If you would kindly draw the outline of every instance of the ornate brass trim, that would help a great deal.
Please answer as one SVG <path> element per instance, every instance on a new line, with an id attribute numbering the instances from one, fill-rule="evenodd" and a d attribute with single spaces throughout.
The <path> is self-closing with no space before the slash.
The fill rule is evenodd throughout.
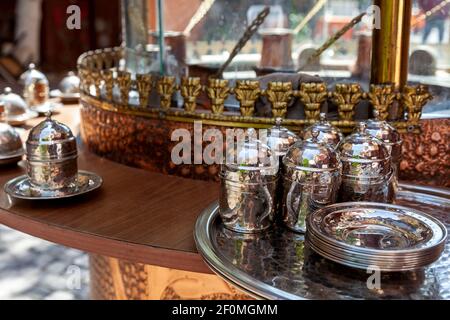
<path id="1" fill-rule="evenodd" d="M 323 104 L 329 99 L 338 106 L 339 120 L 331 122 L 346 132 L 351 132 L 356 123 L 354 119 L 356 105 L 363 100 L 370 100 L 379 119 L 388 119 L 389 110 L 396 104 L 400 105 L 399 110 L 406 110 L 405 114 L 396 122 L 392 122 L 400 131 L 421 132 L 418 122 L 423 106 L 432 98 L 425 86 L 406 87 L 403 92 L 398 92 L 394 85 L 372 85 L 369 93 L 364 93 L 359 84 L 337 84 L 335 90 L 328 93 L 326 83 L 302 83 L 299 90 L 295 90 L 290 82 L 270 82 L 264 90 L 258 80 L 249 80 L 237 81 L 234 88 L 228 87 L 229 81 L 221 79 L 209 79 L 206 85 L 201 84 L 200 78 L 183 78 L 178 86 L 175 77 L 165 75 L 154 81 L 152 75 L 138 73 L 134 80 L 130 72 L 119 71 L 123 54 L 121 47 L 87 52 L 78 59 L 78 66 L 81 82 L 82 100 L 87 101 L 93 105 L 106 110 L 140 116 L 188 122 L 199 120 L 222 126 L 245 127 L 268 127 L 274 125 L 276 117 L 286 117 L 289 104 L 298 97 L 304 106 L 306 119 L 286 119 L 283 124 L 297 131 L 302 127 L 317 122 Z M 272 106 L 272 118 L 254 116 L 257 99 L 265 96 Z M 232 93 L 240 103 L 240 114 L 225 111 L 224 102 Z M 211 101 L 211 110 L 197 108 L 197 99 L 203 90 Z M 184 99 L 184 108 L 172 108 L 172 97 L 178 90 Z M 160 107 L 149 106 L 149 98 L 154 86 L 160 98 Z M 129 92 L 135 87 L 139 96 L 139 106 L 133 106 L 128 103 Z M 121 101 L 114 101 L 113 89 L 116 84 L 119 89 Z"/>

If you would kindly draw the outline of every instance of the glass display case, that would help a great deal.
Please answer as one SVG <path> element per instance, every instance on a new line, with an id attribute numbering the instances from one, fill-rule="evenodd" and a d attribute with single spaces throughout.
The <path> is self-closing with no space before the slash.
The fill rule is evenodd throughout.
<path id="1" fill-rule="evenodd" d="M 274 1 L 252 0 L 238 1 L 216 0 L 123 0 L 123 33 L 128 53 L 126 66 L 133 72 L 172 75 L 178 78 L 185 76 L 201 76 L 203 81 L 212 76 L 218 76 L 217 72 L 229 58 L 246 29 L 267 5 L 271 11 L 256 31 L 240 49 L 220 76 L 231 81 L 255 78 L 276 72 L 293 74 L 299 72 L 320 77 L 331 87 L 338 82 L 359 82 L 364 90 L 368 92 L 371 66 L 372 29 L 376 26 L 380 12 L 374 9 L 371 0 L 280 0 Z M 408 81 L 413 84 L 421 83 L 429 85 L 435 98 L 425 109 L 427 116 L 448 114 L 450 107 L 446 99 L 450 86 L 450 22 L 448 1 L 414 0 L 410 12 L 411 28 L 409 46 L 409 66 Z M 364 11 L 366 16 L 333 42 L 327 41 Z M 311 58 L 320 47 L 322 52 L 317 58 Z M 409 38 L 403 30 L 403 38 Z M 164 35 L 164 41 L 160 41 L 160 35 Z"/>
<path id="2" fill-rule="evenodd" d="M 401 132 L 404 143 L 400 178 L 417 180 L 421 176 L 447 179 L 446 155 L 448 148 L 445 138 L 450 108 L 448 97 L 450 90 L 450 37 L 449 0 L 319 0 L 315 1 L 293 0 L 122 0 L 123 45 L 117 48 L 101 49 L 83 54 L 78 63 L 84 109 L 82 115 L 86 129 L 85 140 L 96 153 L 128 164 L 195 178 L 216 179 L 217 168 L 201 170 L 194 165 L 171 166 L 168 151 L 170 133 L 181 126 L 193 130 L 194 122 L 201 121 L 204 129 L 212 128 L 224 131 L 228 128 L 268 128 L 274 125 L 277 117 L 284 118 L 283 125 L 299 134 L 303 128 L 317 122 L 321 112 L 325 112 L 331 123 L 347 134 L 351 133 L 360 120 L 370 118 L 388 121 Z M 129 123 L 126 145 L 123 136 L 108 124 L 116 121 Z M 157 135 L 162 143 L 154 144 Z"/>

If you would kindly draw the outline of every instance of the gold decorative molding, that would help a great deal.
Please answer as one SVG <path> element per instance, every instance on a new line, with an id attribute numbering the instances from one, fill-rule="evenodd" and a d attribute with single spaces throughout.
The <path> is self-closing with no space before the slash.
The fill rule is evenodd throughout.
<path id="1" fill-rule="evenodd" d="M 197 103 L 197 99 L 201 92 L 202 87 L 199 77 L 192 77 L 188 78 L 181 78 L 181 94 L 184 99 L 184 107 L 186 112 L 191 113 L 195 112 L 196 107 Z"/>
<path id="2" fill-rule="evenodd" d="M 306 119 L 315 121 L 319 120 L 320 111 L 322 103 L 326 100 L 328 95 L 326 85 L 325 83 L 302 83 L 300 87 L 300 91 L 298 93 L 299 98 L 305 106 L 305 111 Z"/>
<path id="3" fill-rule="evenodd" d="M 168 76 L 160 77 L 155 82 L 156 91 L 160 99 L 159 105 L 153 101 L 149 101 L 153 86 L 152 75 L 136 75 L 136 80 L 132 80 L 131 73 L 121 70 L 120 61 L 124 56 L 122 47 L 85 52 L 78 60 L 78 66 L 81 83 L 82 99 L 94 98 L 107 104 L 95 103 L 105 109 L 116 112 L 151 117 L 170 117 L 190 121 L 197 119 L 225 126 L 232 125 L 246 127 L 253 125 L 257 127 L 273 125 L 276 117 L 286 117 L 287 107 L 297 96 L 304 104 L 306 119 L 285 119 L 284 124 L 298 130 L 304 125 L 308 125 L 317 122 L 322 105 L 328 97 L 338 106 L 339 120 L 331 122 L 346 132 L 351 132 L 355 124 L 354 118 L 356 105 L 361 101 L 368 100 L 374 107 L 376 115 L 381 119 L 387 119 L 392 107 L 401 112 L 400 119 L 392 123 L 401 131 L 420 132 L 417 122 L 424 104 L 432 97 L 427 95 L 427 89 L 423 86 L 414 93 L 412 89 L 399 92 L 391 85 L 372 85 L 369 93 L 363 92 L 359 84 L 337 84 L 335 90 L 328 93 L 326 83 L 302 83 L 299 90 L 293 90 L 291 83 L 275 82 L 269 83 L 266 89 L 262 90 L 260 82 L 256 80 L 237 81 L 234 88 L 228 86 L 229 81 L 221 79 L 210 79 L 204 86 L 198 78 L 185 78 L 181 80 L 181 86 L 177 86 L 175 77 Z M 271 104 L 272 117 L 255 117 L 256 103 L 263 94 Z M 240 104 L 239 114 L 232 111 L 224 113 L 224 104 L 229 95 L 234 95 Z M 173 96 L 178 90 L 185 100 L 185 108 L 172 110 L 171 105 Z M 139 107 L 127 105 L 131 87 L 138 89 L 139 95 Z M 196 101 L 203 89 L 210 102 L 201 105 Z M 113 95 L 113 88 L 117 84 L 120 94 L 119 102 Z M 407 115 L 403 113 L 403 109 L 407 110 Z M 94 85 L 95 93 L 91 90 Z"/>
<path id="4" fill-rule="evenodd" d="M 117 80 L 120 90 L 121 102 L 123 106 L 128 106 L 129 98 L 129 93 L 131 85 L 131 74 L 126 72 L 120 72 L 122 71 L 118 72 Z"/>
<path id="5" fill-rule="evenodd" d="M 218 115 L 222 114 L 224 110 L 224 105 L 225 101 L 228 97 L 230 92 L 230 88 L 228 86 L 228 80 L 218 79 L 208 79 L 208 85 L 206 89 L 208 97 L 211 101 L 211 107 L 213 114 Z"/>
<path id="6" fill-rule="evenodd" d="M 380 120 L 387 120 L 389 115 L 389 110 L 393 104 L 396 98 L 395 88 L 394 84 L 379 84 L 381 85 L 372 84 L 370 87 L 370 91 L 368 94 L 369 100 L 373 107 L 376 112 L 374 115 Z"/>
<path id="7" fill-rule="evenodd" d="M 332 92 L 332 97 L 333 101 L 338 107 L 339 120 L 352 121 L 354 117 L 355 113 L 355 108 L 357 104 L 361 101 L 363 96 L 363 92 L 360 85 L 356 83 L 351 84 L 337 84 L 334 92 Z"/>
<path id="8" fill-rule="evenodd" d="M 255 110 L 255 106 L 256 100 L 261 96 L 261 90 L 259 85 L 259 81 L 253 80 L 240 80 L 236 82 L 236 87 L 234 91 L 236 98 L 240 103 L 240 107 L 241 115 L 245 117 L 249 117 L 253 116 Z"/>
<path id="9" fill-rule="evenodd" d="M 432 96 L 429 92 L 427 87 L 423 85 L 416 86 L 405 86 L 402 95 L 402 102 L 407 111 L 407 119 L 412 125 L 418 124 L 421 117 L 423 108 L 428 101 L 432 100 Z"/>
<path id="10" fill-rule="evenodd" d="M 151 75 L 143 74 L 136 75 L 138 94 L 139 92 L 139 97 L 140 107 L 145 109 L 148 105 L 149 96 L 151 91 L 152 85 L 152 79 Z"/>
<path id="11" fill-rule="evenodd" d="M 175 77 L 171 76 L 163 76 L 165 77 L 161 77 L 158 81 L 158 85 L 157 86 L 161 101 L 160 100 L 161 109 L 166 110 L 170 109 L 171 105 L 171 100 L 174 93 L 176 89 Z"/>
<path id="12" fill-rule="evenodd" d="M 288 105 L 293 95 L 292 84 L 291 82 L 269 82 L 267 90 L 264 93 L 265 95 L 272 105 L 272 116 L 275 118 L 279 117 L 282 118 L 286 117 Z"/>

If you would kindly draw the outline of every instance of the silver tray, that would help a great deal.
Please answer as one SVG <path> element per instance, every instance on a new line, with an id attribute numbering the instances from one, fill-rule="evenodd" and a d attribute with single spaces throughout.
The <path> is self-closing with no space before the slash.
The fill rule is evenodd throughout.
<path id="1" fill-rule="evenodd" d="M 41 200 L 62 199 L 81 195 L 95 190 L 101 187 L 102 183 L 103 183 L 102 178 L 94 173 L 80 170 L 78 173 L 78 177 L 77 184 L 62 189 L 54 190 L 43 190 L 31 185 L 29 178 L 26 174 L 13 179 L 6 183 L 4 187 L 5 192 L 10 196 L 14 198 L 29 200 Z"/>
<path id="2" fill-rule="evenodd" d="M 225 229 L 218 214 L 217 204 L 213 204 L 203 212 L 197 221 L 194 233 L 198 251 L 214 272 L 239 288 L 257 298 L 274 299 L 450 299 L 450 239 L 446 242 L 444 251 L 439 260 L 424 268 L 412 271 L 396 272 L 382 272 L 380 276 L 380 288 L 369 289 L 367 285 L 368 278 L 372 275 L 363 270 L 343 266 L 322 257 L 305 244 L 304 237 L 288 231 L 283 227 L 275 227 L 271 230 L 257 235 L 242 235 Z M 401 184 L 396 204 L 420 210 L 440 220 L 448 230 L 450 226 L 450 192 L 445 189 L 423 187 Z"/>

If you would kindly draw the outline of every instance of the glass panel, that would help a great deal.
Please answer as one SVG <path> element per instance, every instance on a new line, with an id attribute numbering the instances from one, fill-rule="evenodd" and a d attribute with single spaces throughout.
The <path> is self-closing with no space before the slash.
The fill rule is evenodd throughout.
<path id="1" fill-rule="evenodd" d="M 444 117 L 450 117 L 450 104 L 449 100 L 450 86 L 450 0 L 415 0 L 413 7 L 412 28 L 410 50 L 409 81 L 415 83 L 421 83 L 429 85 L 435 98 L 425 106 L 423 118 Z"/>

